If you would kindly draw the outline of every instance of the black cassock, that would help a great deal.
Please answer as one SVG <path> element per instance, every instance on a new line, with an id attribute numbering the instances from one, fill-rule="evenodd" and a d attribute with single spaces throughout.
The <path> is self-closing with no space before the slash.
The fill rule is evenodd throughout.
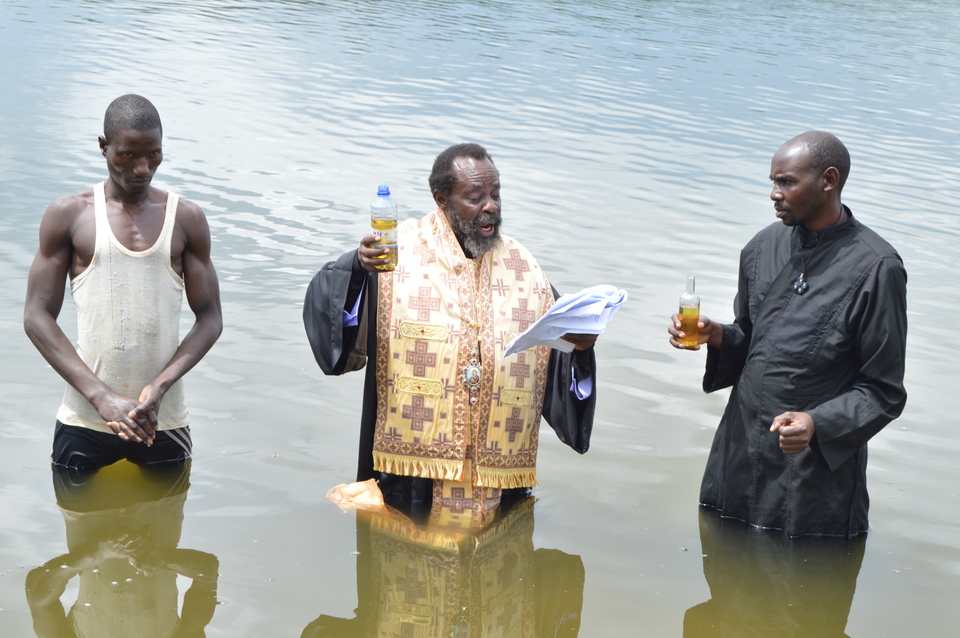
<path id="1" fill-rule="evenodd" d="M 376 353 L 377 274 L 365 272 L 359 265 L 356 251 L 351 251 L 324 265 L 310 283 L 305 298 L 303 316 L 306 332 L 315 357 L 323 372 L 328 375 L 338 375 L 359 369 L 367 363 L 366 353 Z M 597 392 L 596 365 L 594 349 L 565 353 L 551 349 L 546 390 L 542 414 L 561 440 L 581 454 L 587 451 L 592 431 Z M 382 479 L 381 473 L 374 471 L 372 454 L 376 416 L 376 357 L 370 357 L 366 370 L 361 425 L 357 480 Z M 575 375 L 579 381 L 593 375 L 593 393 L 585 399 L 579 401 L 570 389 Z M 343 312 L 352 310 L 361 291 L 365 298 L 361 302 L 361 320 L 358 326 L 343 327 Z M 405 480 L 403 490 L 412 490 L 429 499 L 429 479 L 414 481 Z M 366 335 L 360 336 L 362 325 L 366 323 Z M 381 488 L 389 488 L 382 480 Z"/>
<path id="2" fill-rule="evenodd" d="M 858 222 L 845 206 L 846 219 L 818 233 L 776 223 L 757 234 L 742 250 L 735 324 L 724 325 L 721 348 L 709 348 L 703 387 L 708 392 L 732 386 L 730 398 L 714 439 L 701 488 L 700 503 L 756 526 L 783 530 L 790 535 L 855 535 L 867 529 L 868 496 L 866 486 L 867 441 L 901 413 L 907 399 L 903 383 L 906 330 L 906 274 L 898 253 L 874 232 Z M 779 434 L 769 432 L 773 418 L 786 411 L 806 412 L 812 416 L 816 430 L 810 448 L 797 455 L 785 455 L 779 448 Z M 803 270 L 808 289 L 799 295 L 792 286 Z"/>

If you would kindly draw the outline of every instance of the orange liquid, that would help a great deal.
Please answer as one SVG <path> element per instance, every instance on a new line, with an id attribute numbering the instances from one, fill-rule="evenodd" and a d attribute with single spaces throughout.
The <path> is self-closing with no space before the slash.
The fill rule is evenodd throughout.
<path id="1" fill-rule="evenodd" d="M 380 235 L 381 241 L 376 242 L 374 246 L 378 248 L 389 248 L 390 252 L 386 255 L 379 257 L 384 262 L 376 266 L 377 270 L 388 271 L 395 269 L 397 265 L 398 254 L 397 243 L 397 229 L 398 223 L 396 219 L 392 220 L 387 220 L 371 219 L 371 226 L 374 233 Z"/>
<path id="2" fill-rule="evenodd" d="M 699 307 L 687 307 L 681 306 L 679 312 L 679 317 L 681 325 L 680 330 L 685 334 L 684 338 L 679 341 L 686 346 L 694 346 L 698 345 L 699 331 L 698 333 L 699 311 Z"/>

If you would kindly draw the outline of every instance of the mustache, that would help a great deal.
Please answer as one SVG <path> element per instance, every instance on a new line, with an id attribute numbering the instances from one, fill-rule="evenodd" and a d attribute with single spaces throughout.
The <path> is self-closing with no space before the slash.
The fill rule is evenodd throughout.
<path id="1" fill-rule="evenodd" d="M 496 213 L 491 213 L 484 213 L 475 218 L 474 225 L 477 229 L 481 226 L 489 224 L 492 225 L 499 225 L 501 222 L 501 215 Z"/>

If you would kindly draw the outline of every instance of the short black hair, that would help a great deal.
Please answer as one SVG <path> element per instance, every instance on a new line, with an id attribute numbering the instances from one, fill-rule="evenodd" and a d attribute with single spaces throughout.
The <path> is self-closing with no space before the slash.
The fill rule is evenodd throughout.
<path id="1" fill-rule="evenodd" d="M 158 111 L 150 101 L 140 95 L 128 94 L 119 97 L 112 101 L 105 112 L 104 121 L 104 137 L 108 142 L 122 130 L 132 130 L 145 131 L 155 129 L 160 129 L 162 135 L 162 127 Z"/>
<path id="2" fill-rule="evenodd" d="M 493 159 L 483 146 L 475 143 L 462 143 L 447 148 L 436 157 L 429 180 L 429 186 L 432 193 L 437 191 L 448 198 L 456 181 L 456 174 L 454 164 L 455 160 L 462 157 L 467 157 L 478 160 L 488 160 L 493 164 Z"/>
<path id="3" fill-rule="evenodd" d="M 839 174 L 837 190 L 842 190 L 850 171 L 851 165 L 850 155 L 846 147 L 835 135 L 822 131 L 808 131 L 794 138 L 790 142 L 799 143 L 805 145 L 809 151 L 810 163 L 810 168 L 820 175 L 830 167 L 835 167 Z"/>

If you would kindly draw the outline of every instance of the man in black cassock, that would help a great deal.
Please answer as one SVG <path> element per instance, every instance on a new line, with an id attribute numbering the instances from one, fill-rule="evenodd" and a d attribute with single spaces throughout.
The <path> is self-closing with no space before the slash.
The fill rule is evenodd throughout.
<path id="1" fill-rule="evenodd" d="M 791 536 L 809 535 L 854 536 L 868 529 L 868 496 L 866 486 L 867 441 L 901 413 L 907 399 L 903 383 L 906 330 L 906 274 L 900 256 L 887 242 L 857 220 L 841 201 L 841 191 L 850 169 L 849 153 L 838 138 L 815 130 L 789 140 L 775 154 L 771 164 L 772 198 L 779 222 L 763 229 L 742 249 L 734 323 L 723 325 L 700 316 L 698 343 L 709 346 L 703 386 L 706 393 L 732 386 L 730 398 L 714 439 L 701 486 L 700 504 L 758 527 L 778 529 Z M 678 315 L 672 316 L 670 345 L 684 350 Z"/>
<path id="2" fill-rule="evenodd" d="M 460 496 L 479 485 L 510 501 L 526 493 L 535 480 L 536 431 L 541 413 L 563 441 L 582 454 L 588 448 L 596 399 L 594 343 L 597 335 L 564 335 L 575 346 L 571 352 L 535 348 L 517 360 L 501 360 L 505 342 L 534 320 L 556 295 L 531 256 L 516 241 L 501 233 L 500 177 L 487 151 L 475 144 L 460 144 L 437 156 L 429 182 L 437 209 L 418 220 L 403 221 L 399 229 L 399 262 L 394 272 L 383 269 L 387 249 L 376 245 L 378 235 L 364 236 L 358 248 L 325 265 L 310 282 L 304 304 L 304 325 L 316 359 L 325 374 L 337 375 L 366 366 L 357 480 L 377 479 L 386 502 L 420 521 L 429 513 L 439 479 L 461 481 Z M 495 416 L 510 405 L 511 424 Z M 530 375 L 518 381 L 508 375 L 526 370 Z M 477 499 L 500 496 L 488 492 Z M 521 319 L 508 326 L 511 316 Z"/>

